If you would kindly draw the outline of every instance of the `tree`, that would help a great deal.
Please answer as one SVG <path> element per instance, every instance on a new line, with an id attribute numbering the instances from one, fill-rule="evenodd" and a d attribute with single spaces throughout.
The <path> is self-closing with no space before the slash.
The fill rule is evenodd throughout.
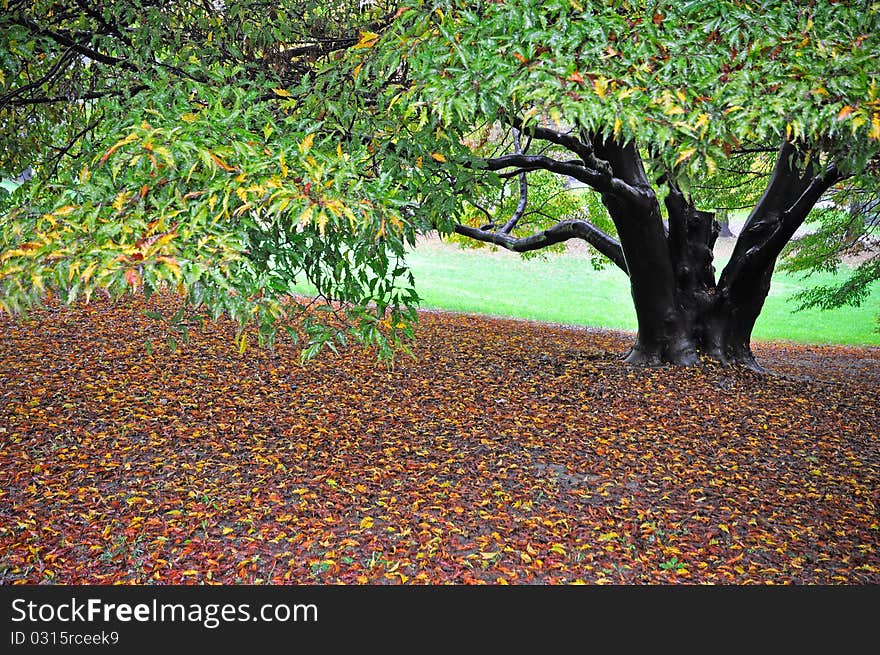
<path id="1" fill-rule="evenodd" d="M 842 285 L 803 297 L 806 304 L 860 302 L 880 273 L 875 240 L 880 142 L 880 89 L 872 60 L 880 45 L 880 9 L 864 2 L 601 2 L 514 0 L 412 3 L 407 8 L 375 3 L 365 10 L 311 2 L 156 3 L 144 1 L 29 3 L 12 1 L 3 22 L 7 69 L 0 116 L 7 133 L 21 136 L 4 147 L 7 174 L 34 163 L 38 174 L 9 210 L 0 235 L 2 300 L 9 311 L 22 310 L 53 288 L 66 299 L 101 287 L 120 292 L 174 283 L 193 305 L 259 324 L 269 340 L 292 308 L 282 301 L 303 277 L 337 305 L 348 331 L 323 320 L 309 324 L 308 355 L 348 334 L 386 350 L 408 336 L 417 298 L 405 265 L 406 249 L 420 232 L 433 230 L 528 253 L 580 238 L 630 278 L 639 334 L 626 360 L 639 364 L 694 364 L 701 355 L 758 369 L 749 340 L 781 254 L 795 251 L 789 267 L 807 271 L 834 265 L 850 249 L 870 249 L 864 263 Z M 731 206 L 731 200 L 752 207 L 729 261 L 716 280 L 712 248 L 719 229 L 712 212 Z M 819 201 L 833 195 L 837 210 L 819 213 L 819 237 L 792 240 Z M 559 202 L 571 180 L 586 188 L 575 200 Z"/>

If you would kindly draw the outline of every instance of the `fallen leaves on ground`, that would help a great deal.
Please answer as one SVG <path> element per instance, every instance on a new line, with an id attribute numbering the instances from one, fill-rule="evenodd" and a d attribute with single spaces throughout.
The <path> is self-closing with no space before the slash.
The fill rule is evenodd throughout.
<path id="1" fill-rule="evenodd" d="M 273 352 L 251 348 L 240 355 L 231 325 L 206 325 L 181 349 L 143 347 L 156 328 L 142 313 L 173 301 L 155 298 L 126 305 L 98 302 L 85 307 L 39 311 L 30 324 L 0 320 L 0 575 L 1 583 L 487 583 L 491 584 L 578 583 L 713 583 L 880 584 L 880 459 L 877 440 L 880 350 L 763 344 L 757 350 L 770 375 L 717 367 L 636 369 L 618 360 L 631 335 L 441 313 L 422 313 L 416 360 L 401 357 L 390 370 L 362 349 L 327 355 L 303 367 L 293 346 L 283 343 Z"/>

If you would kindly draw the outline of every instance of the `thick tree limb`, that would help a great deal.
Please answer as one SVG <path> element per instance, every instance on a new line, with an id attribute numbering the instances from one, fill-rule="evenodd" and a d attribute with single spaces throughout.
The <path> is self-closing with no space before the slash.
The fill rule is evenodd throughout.
<path id="1" fill-rule="evenodd" d="M 611 176 L 609 172 L 596 170 L 585 167 L 580 161 L 562 161 L 541 155 L 508 154 L 500 157 L 484 160 L 486 170 L 498 171 L 508 168 L 515 168 L 521 171 L 545 170 L 562 175 L 567 175 L 590 186 L 600 192 L 626 198 L 634 199 L 641 197 L 641 193 L 621 179 Z"/>
<path id="2" fill-rule="evenodd" d="M 524 127 L 522 119 L 514 118 L 509 122 L 512 126 L 528 136 L 535 139 L 544 140 L 561 146 L 578 155 L 585 164 L 598 169 L 599 165 L 596 160 L 591 144 L 583 142 L 569 133 L 565 133 L 534 125 Z"/>
<path id="3" fill-rule="evenodd" d="M 514 252 L 526 252 L 540 249 L 578 237 L 590 244 L 624 271 L 628 272 L 626 263 L 620 243 L 585 220 L 565 220 L 546 230 L 526 237 L 518 237 L 494 231 L 490 231 L 459 224 L 455 226 L 455 233 L 480 241 L 494 244 Z"/>
<path id="4" fill-rule="evenodd" d="M 720 294 L 724 296 L 746 269 L 752 270 L 746 263 L 756 263 L 758 252 L 777 228 L 781 213 L 787 209 L 804 191 L 806 184 L 796 170 L 796 161 L 798 157 L 798 149 L 792 144 L 783 140 L 778 149 L 777 159 L 762 196 L 751 212 L 740 233 L 729 261 L 719 279 Z"/>
<path id="5" fill-rule="evenodd" d="M 758 267 L 769 264 L 776 259 L 804 221 L 812 209 L 826 191 L 843 178 L 836 164 L 832 163 L 826 167 L 825 171 L 820 175 L 814 176 L 795 202 L 782 214 L 775 230 L 760 247 L 750 252 L 748 259 L 755 260 L 747 262 L 749 265 Z"/>
<path id="6" fill-rule="evenodd" d="M 801 171 L 797 166 L 805 160 L 806 154 L 794 144 L 783 142 L 779 149 L 776 163 L 763 195 L 754 209 L 740 234 L 730 260 L 719 281 L 719 291 L 722 296 L 728 294 L 733 286 L 739 284 L 740 278 L 749 279 L 761 271 L 771 267 L 816 203 L 829 188 L 843 178 L 835 164 L 829 164 L 821 174 L 813 175 L 814 165 L 809 161 Z"/>

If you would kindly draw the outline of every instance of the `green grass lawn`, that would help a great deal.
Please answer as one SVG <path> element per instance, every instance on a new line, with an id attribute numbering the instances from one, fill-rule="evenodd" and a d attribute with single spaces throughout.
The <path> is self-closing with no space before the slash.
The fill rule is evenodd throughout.
<path id="1" fill-rule="evenodd" d="M 423 300 L 422 307 L 571 324 L 631 330 L 637 327 L 626 277 L 614 267 L 595 272 L 586 258 L 572 255 L 550 255 L 545 259 L 524 260 L 517 254 L 501 251 L 459 249 L 455 246 L 417 246 L 408 259 L 416 281 L 416 288 Z M 790 340 L 799 342 L 862 345 L 880 345 L 880 333 L 876 332 L 878 309 L 880 305 L 880 285 L 876 285 L 869 299 L 861 306 L 829 311 L 813 310 L 794 312 L 796 304 L 789 300 L 794 293 L 809 286 L 832 282 L 835 276 L 826 273 L 804 280 L 797 276 L 776 273 L 770 293 L 753 335 L 756 340 Z"/>

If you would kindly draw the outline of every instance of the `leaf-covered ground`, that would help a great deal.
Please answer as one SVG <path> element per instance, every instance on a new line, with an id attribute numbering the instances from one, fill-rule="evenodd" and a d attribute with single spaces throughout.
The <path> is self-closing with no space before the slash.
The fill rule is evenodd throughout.
<path id="1" fill-rule="evenodd" d="M 764 344 L 755 349 L 772 374 L 765 376 L 710 366 L 686 370 L 629 368 L 616 359 L 630 337 L 616 333 L 435 313 L 422 314 L 417 361 L 401 358 L 390 371 L 364 351 L 329 354 L 302 368 L 292 345 L 237 352 L 229 326 L 208 325 L 177 353 L 164 346 L 145 353 L 144 342 L 156 328 L 141 312 L 167 299 L 113 308 L 100 302 L 85 308 L 41 312 L 30 324 L 0 323 L 0 583 L 572 583 L 880 583 L 880 450 L 878 446 L 880 350 Z"/>

